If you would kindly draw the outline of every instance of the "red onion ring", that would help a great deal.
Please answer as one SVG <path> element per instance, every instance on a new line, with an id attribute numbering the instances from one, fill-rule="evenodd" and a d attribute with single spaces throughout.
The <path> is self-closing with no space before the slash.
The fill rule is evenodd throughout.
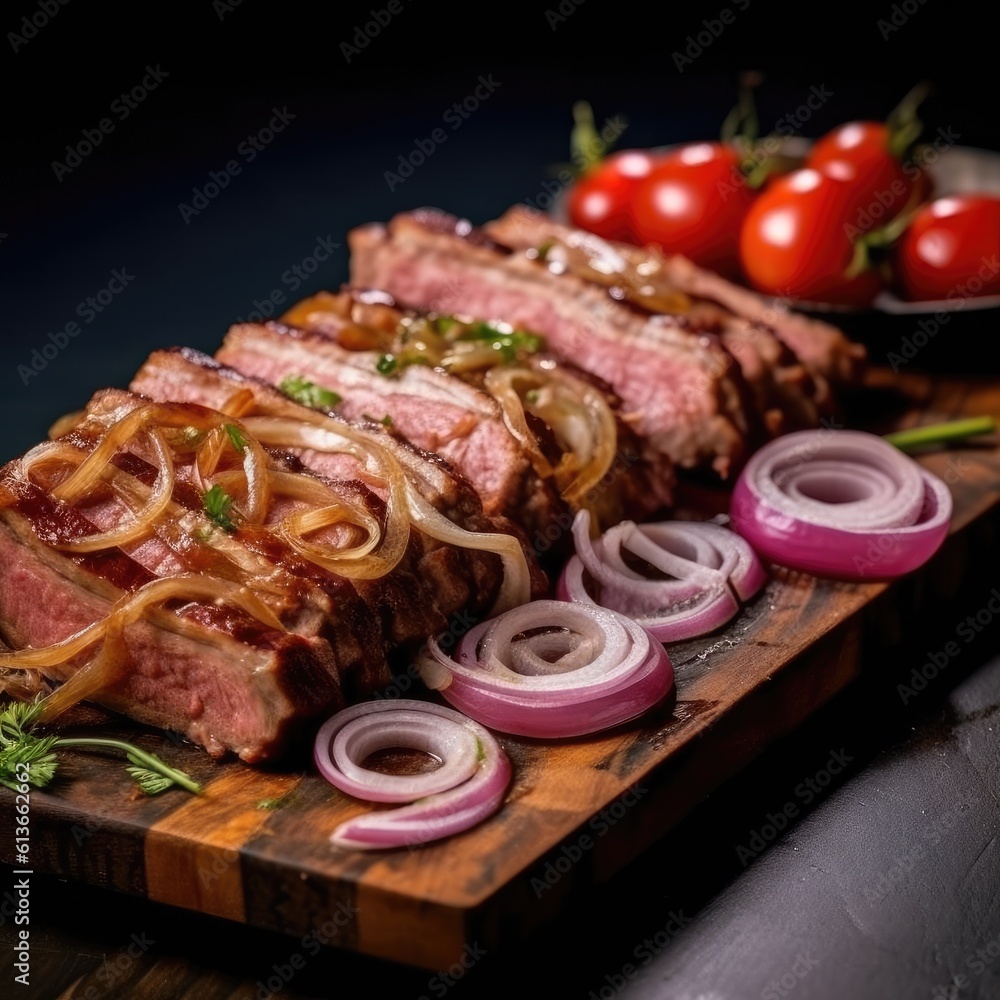
<path id="1" fill-rule="evenodd" d="M 493 735 L 480 725 L 450 708 L 422 701 L 405 700 L 364 702 L 334 715 L 320 728 L 315 741 L 314 758 L 321 775 L 338 789 L 350 795 L 375 802 L 408 802 L 413 804 L 392 810 L 368 813 L 345 821 L 334 830 L 330 841 L 339 846 L 356 849 L 388 848 L 422 844 L 467 830 L 500 809 L 511 775 L 511 763 Z M 364 768 L 361 763 L 374 751 L 393 747 L 415 749 L 437 756 L 443 764 L 432 772 L 404 776 L 385 774 Z"/>
<path id="2" fill-rule="evenodd" d="M 498 731 L 538 738 L 561 738 L 589 734 L 632 720 L 661 702 L 674 687 L 673 670 L 666 652 L 645 629 L 617 612 L 594 606 L 542 600 L 526 604 L 473 628 L 461 641 L 454 659 L 443 652 L 436 638 L 430 638 L 421 666 L 422 679 L 459 710 Z"/>
<path id="3" fill-rule="evenodd" d="M 577 554 L 570 559 L 557 584 L 557 595 L 561 600 L 605 606 L 631 617 L 662 642 L 673 642 L 700 636 L 716 630 L 737 615 L 741 603 L 759 591 L 767 578 L 763 566 L 747 541 L 727 528 L 711 522 L 674 521 L 639 525 L 626 520 L 592 541 L 589 534 L 590 516 L 581 509 L 572 525 Z M 661 579 L 645 577 L 625 563 L 623 550 L 644 560 L 668 578 Z"/>
<path id="4" fill-rule="evenodd" d="M 731 503 L 732 526 L 763 556 L 775 563 L 818 575 L 846 579 L 899 577 L 919 567 L 937 551 L 947 534 L 952 512 L 952 496 L 944 483 L 880 437 L 863 431 L 825 430 L 796 432 L 773 440 L 753 455 L 738 479 Z"/>

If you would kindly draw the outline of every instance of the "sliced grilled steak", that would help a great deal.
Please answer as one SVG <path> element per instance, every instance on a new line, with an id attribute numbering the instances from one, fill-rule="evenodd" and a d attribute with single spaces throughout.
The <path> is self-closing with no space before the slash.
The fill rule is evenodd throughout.
<path id="1" fill-rule="evenodd" d="M 421 531 L 411 531 L 412 569 L 408 576 L 398 569 L 390 583 L 383 579 L 353 581 L 354 586 L 369 605 L 377 609 L 395 645 L 418 642 L 444 627 L 451 616 L 460 611 L 481 615 L 491 607 L 503 580 L 498 558 L 493 553 L 441 544 Z M 252 413 L 300 420 L 313 414 L 264 381 L 244 375 L 194 350 L 155 351 L 132 380 L 131 390 L 157 400 L 173 399 L 220 408 L 238 391 L 252 393 Z M 453 523 L 466 530 L 510 534 L 523 543 L 523 532 L 504 516 L 485 516 L 477 492 L 439 456 L 420 451 L 376 423 L 366 427 L 404 468 L 426 500 Z M 320 475 L 337 479 L 362 478 L 379 496 L 386 497 L 351 456 L 290 447 L 305 467 Z M 545 594 L 549 584 L 525 545 L 533 595 Z"/>
<path id="2" fill-rule="evenodd" d="M 0 554 L 12 569 L 0 578 L 0 613 L 4 642 L 14 649 L 48 646 L 104 620 L 124 598 L 144 598 L 166 585 L 170 596 L 144 607 L 140 618 L 125 625 L 120 655 L 96 655 L 112 640 L 101 637 L 44 672 L 50 684 L 72 683 L 101 670 L 97 684 L 83 695 L 149 724 L 181 732 L 216 754 L 232 750 L 251 763 L 276 757 L 302 722 L 366 695 L 389 679 L 387 654 L 445 627 L 454 613 L 481 614 L 501 588 L 501 561 L 494 553 L 443 544 L 425 532 L 410 529 L 399 563 L 376 579 L 346 580 L 298 552 L 284 530 L 288 516 L 314 509 L 316 491 L 331 491 L 379 523 L 388 510 L 377 480 L 370 489 L 363 455 L 300 451 L 322 474 L 309 470 L 298 457 L 275 450 L 262 459 L 277 483 L 260 519 L 225 521 L 212 512 L 194 464 L 197 427 L 221 427 L 227 418 L 203 405 L 230 406 L 244 414 L 253 407 L 278 416 L 313 416 L 264 383 L 246 379 L 203 356 L 164 353 L 164 367 L 151 362 L 139 379 L 149 395 L 108 389 L 95 395 L 82 418 L 57 443 L 42 446 L 18 461 L 0 471 Z M 495 531 L 498 525 L 483 516 L 475 493 L 445 466 L 385 436 L 408 475 L 419 478 L 426 497 L 466 528 Z M 147 532 L 76 552 L 66 544 L 126 526 L 155 493 L 168 469 L 174 484 Z M 71 502 L 58 499 L 68 471 L 100 447 L 104 456 L 100 477 Z M 132 431 L 107 450 L 107 435 L 148 416 L 159 429 L 153 435 Z M 252 453 L 233 424 L 231 464 Z M 166 378 L 165 398 L 151 408 L 156 378 Z M 252 594 L 266 613 L 239 605 L 238 593 Z M 25 685 L 6 674 L 3 686 L 23 692 L 43 684 Z M 335 536 L 353 530 L 336 522 L 317 535 Z M 536 592 L 546 585 L 536 568 L 533 580 Z M 162 446 L 174 453 L 165 466 Z"/>
<path id="3" fill-rule="evenodd" d="M 191 468 L 183 465 L 176 468 L 175 503 L 155 525 L 153 535 L 120 548 L 154 577 L 162 578 L 184 573 L 197 573 L 250 586 L 278 616 L 286 628 L 303 635 L 317 635 L 327 640 L 336 652 L 340 688 L 348 701 L 366 696 L 389 679 L 381 621 L 375 617 L 350 582 L 305 559 L 263 527 L 243 524 L 233 538 L 226 540 L 225 552 L 233 552 L 233 559 L 220 557 L 217 547 L 203 544 L 199 536 L 213 525 L 204 517 L 202 492 L 190 481 Z M 125 415 L 145 405 L 147 400 L 133 393 L 114 389 L 98 391 L 86 407 L 90 418 L 61 439 L 88 453 L 96 447 L 105 428 Z M 131 517 L 123 500 L 111 491 L 78 501 L 73 508 L 98 530 L 110 530 Z M 134 445 L 115 460 L 115 466 L 148 486 L 153 485 L 157 470 L 145 459 L 149 456 Z M 383 500 L 353 476 L 338 485 L 358 498 L 377 517 L 385 510 Z M 275 524 L 293 510 L 294 503 L 280 498 L 271 500 L 267 524 Z M 283 471 L 306 472 L 292 456 L 278 456 Z M 199 412 L 201 406 L 180 406 L 181 411 Z"/>
<path id="4" fill-rule="evenodd" d="M 621 258 L 610 266 L 635 286 L 645 283 L 665 285 L 691 298 L 690 312 L 694 316 L 710 314 L 711 303 L 723 308 L 735 330 L 743 320 L 750 346 L 742 354 L 734 351 L 747 371 L 744 354 L 758 353 L 768 364 L 786 366 L 789 361 L 776 354 L 771 341 L 776 337 L 818 381 L 817 391 L 820 404 L 825 404 L 825 382 L 836 384 L 856 382 L 865 359 L 864 347 L 847 339 L 836 327 L 788 309 L 784 304 L 767 301 L 757 293 L 737 285 L 711 271 L 700 268 L 681 255 L 664 256 L 626 244 L 613 244 L 560 225 L 543 213 L 526 206 L 513 206 L 500 219 L 483 226 L 485 235 L 516 251 L 533 250 L 554 239 L 568 244 L 588 247 L 587 252 L 607 264 L 610 258 Z M 796 374 L 779 370 L 776 376 L 781 384 L 797 378 Z"/>
<path id="5" fill-rule="evenodd" d="M 192 601 L 172 610 L 154 608 L 124 630 L 125 662 L 96 700 L 141 722 L 178 731 L 217 755 L 231 750 L 250 763 L 277 757 L 302 721 L 342 706 L 339 668 L 357 666 L 346 651 L 334 648 L 318 630 L 319 619 L 307 609 L 305 600 L 290 597 L 287 616 L 303 631 L 277 631 L 237 608 Z M 58 542 L 94 534 L 99 528 L 71 505 L 57 500 L 23 476 L 18 459 L 0 470 L 0 558 L 7 569 L 0 576 L 0 618 L 5 642 L 14 649 L 48 646 L 106 618 L 115 602 L 154 580 L 157 574 L 116 547 L 89 554 L 71 554 L 55 548 Z M 65 680 L 93 654 L 92 648 L 52 676 L 55 681 Z M 353 656 L 372 656 L 355 642 Z"/>
<path id="6" fill-rule="evenodd" d="M 486 514 L 525 515 L 526 527 L 547 524 L 565 508 L 550 485 L 539 480 L 518 443 L 505 426 L 499 406 L 493 398 L 457 378 L 423 365 L 408 366 L 390 379 L 376 372 L 377 352 L 344 350 L 331 336 L 277 325 L 244 324 L 231 328 L 216 359 L 246 374 L 277 384 L 298 374 L 341 396 L 335 410 L 349 420 L 390 417 L 392 427 L 422 449 L 440 454 L 468 479 L 480 494 Z"/>
<path id="7" fill-rule="evenodd" d="M 545 335 L 551 351 L 604 380 L 622 400 L 624 417 L 655 453 L 663 454 L 682 467 L 710 464 L 723 476 L 746 455 L 749 441 L 763 430 L 743 374 L 717 336 L 687 330 L 683 321 L 667 316 L 649 316 L 616 299 L 611 293 L 571 274 L 553 275 L 541 260 L 510 252 L 475 232 L 469 224 L 439 212 L 425 211 L 397 215 L 387 227 L 369 224 L 350 233 L 352 284 L 386 290 L 401 306 L 498 320 Z"/>
<path id="8" fill-rule="evenodd" d="M 368 343 L 377 332 L 369 323 L 390 323 L 394 333 L 404 316 L 383 301 L 377 307 L 344 294 L 322 297 L 322 311 L 293 310 L 308 331 L 275 324 L 259 325 L 245 324 L 232 328 L 216 358 L 240 371 L 276 383 L 308 372 L 308 379 L 338 394 L 337 412 L 350 419 L 386 414 L 393 428 L 421 448 L 442 455 L 479 490 L 486 514 L 502 513 L 523 526 L 539 552 L 552 548 L 552 525 L 559 527 L 559 538 L 569 544 L 570 536 L 564 529 L 573 513 L 560 497 L 551 475 L 540 476 L 507 426 L 499 402 L 480 388 L 482 373 L 469 372 L 460 377 L 422 364 L 406 366 L 388 376 L 377 373 L 378 350 L 346 350 L 339 342 Z M 673 479 L 670 467 L 654 469 L 639 460 L 640 450 L 632 430 L 619 421 L 616 433 L 616 458 L 607 477 L 590 492 L 591 504 L 603 523 L 615 523 L 626 516 L 642 516 L 669 502 Z M 560 452 L 552 429 L 539 421 L 535 436 L 549 445 L 557 463 Z"/>

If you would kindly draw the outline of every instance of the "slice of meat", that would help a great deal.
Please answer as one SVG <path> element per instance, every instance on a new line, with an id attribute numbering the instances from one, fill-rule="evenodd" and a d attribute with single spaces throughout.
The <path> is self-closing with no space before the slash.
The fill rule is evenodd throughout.
<path id="1" fill-rule="evenodd" d="M 549 484 L 541 481 L 504 423 L 498 403 L 485 393 L 446 373 L 421 365 L 408 366 L 390 379 L 376 372 L 377 352 L 344 350 L 332 337 L 276 324 L 242 324 L 231 328 L 216 358 L 243 373 L 278 385 L 286 378 L 300 375 L 341 396 L 335 410 L 348 420 L 389 417 L 393 427 L 421 449 L 442 455 L 477 488 L 486 514 L 527 515 L 524 526 L 531 528 L 549 523 L 565 508 Z"/>
<path id="2" fill-rule="evenodd" d="M 346 350 L 340 341 L 370 343 L 378 331 L 374 323 L 390 326 L 384 333 L 395 333 L 405 314 L 392 308 L 386 295 L 376 305 L 367 292 L 361 301 L 346 293 L 337 296 L 326 294 L 292 310 L 305 330 L 274 323 L 264 325 L 242 324 L 231 328 L 216 359 L 242 372 L 278 384 L 287 378 L 307 374 L 309 380 L 338 394 L 337 412 L 350 420 L 386 414 L 393 429 L 424 450 L 437 452 L 465 476 L 480 494 L 486 514 L 503 514 L 523 526 L 538 552 L 561 549 L 552 542 L 553 526 L 558 527 L 558 540 L 572 547 L 566 529 L 574 512 L 560 496 L 551 475 L 540 476 L 507 425 L 499 402 L 481 388 L 482 373 L 459 376 L 424 365 L 406 366 L 388 376 L 377 373 L 378 350 Z M 655 469 L 640 461 L 639 445 L 630 429 L 618 420 L 614 456 L 606 476 L 588 492 L 588 500 L 602 523 L 614 523 L 626 516 L 643 516 L 670 502 L 673 473 L 665 461 Z M 560 453 L 552 429 L 539 420 L 534 433 L 552 454 L 552 463 L 557 465 Z"/>
<path id="3" fill-rule="evenodd" d="M 168 591 L 123 627 L 121 646 L 101 631 L 88 646 L 63 655 L 43 672 L 54 685 L 99 675 L 83 696 L 150 724 L 178 730 L 218 755 L 231 749 L 249 762 L 277 757 L 306 719 L 330 712 L 389 680 L 387 656 L 444 628 L 460 612 L 468 624 L 490 606 L 502 583 L 501 559 L 493 552 L 441 543 L 430 531 L 409 530 L 399 562 L 376 579 L 348 579 L 317 565 L 286 531 L 287 517 L 340 502 L 379 523 L 387 513 L 387 496 L 371 478 L 366 453 L 331 454 L 300 449 L 301 458 L 275 449 L 265 456 L 224 414 L 256 408 L 281 417 L 315 416 L 263 383 L 245 378 L 203 356 L 164 353 L 164 365 L 149 364 L 141 381 L 149 396 L 118 390 L 101 390 L 59 440 L 42 445 L 0 471 L 0 555 L 13 568 L 0 578 L 2 641 L 13 650 L 46 647 L 108 620 L 114 607 Z M 240 462 L 255 461 L 253 481 L 260 482 L 263 461 L 274 490 L 257 515 L 213 523 L 195 460 L 213 452 L 203 429 L 226 425 L 232 450 L 214 475 L 244 477 Z M 476 494 L 442 463 L 385 436 L 406 475 L 420 479 L 424 497 L 464 527 L 495 532 L 501 523 L 484 517 Z M 79 541 L 127 527 L 169 473 L 173 484 L 146 532 L 86 546 Z M 68 473 L 98 449 L 106 456 L 96 478 L 71 500 L 63 499 Z M 334 524 L 309 530 L 335 536 L 347 530 L 338 517 Z M 24 693 L 34 686 L 8 680 L 13 668 L 3 675 L 4 687 Z M 537 592 L 547 584 L 536 568 L 532 581 Z M 205 441 L 210 448 L 197 453 L 190 441 Z"/>
<path id="4" fill-rule="evenodd" d="M 348 700 L 368 696 L 389 679 L 381 619 L 376 618 L 350 582 L 303 558 L 267 529 L 292 512 L 289 500 L 272 499 L 266 525 L 244 525 L 220 547 L 218 540 L 206 545 L 203 536 L 213 525 L 204 515 L 202 493 L 191 481 L 191 465 L 174 464 L 177 477 L 172 504 L 154 524 L 153 532 L 140 540 L 118 547 L 154 578 L 167 578 L 183 573 L 200 574 L 250 587 L 293 633 L 323 637 L 336 652 L 337 672 L 342 695 Z M 112 388 L 96 393 L 87 406 L 88 418 L 60 439 L 88 454 L 98 445 L 106 428 L 148 403 L 142 396 Z M 131 519 L 130 510 L 118 493 L 106 490 L 76 502 L 73 509 L 98 531 L 108 531 Z M 124 473 L 151 488 L 157 472 L 134 443 L 113 462 Z M 336 485 L 358 497 L 377 517 L 385 507 L 381 499 L 359 481 L 349 479 Z M 274 463 L 287 471 L 303 471 L 289 455 Z M 198 415 L 203 407 L 174 405 L 170 408 Z"/>
<path id="5" fill-rule="evenodd" d="M 498 557 L 490 552 L 444 544 L 415 529 L 411 533 L 413 568 L 408 578 L 398 569 L 390 579 L 356 580 L 353 584 L 366 601 L 377 608 L 395 645 L 415 644 L 446 625 L 458 611 L 479 616 L 490 609 L 504 580 Z M 187 349 L 153 353 L 132 381 L 131 390 L 157 400 L 171 399 L 223 408 L 234 393 L 244 391 L 253 397 L 250 413 L 289 418 L 296 421 L 317 416 L 265 382 L 242 374 L 201 353 Z M 513 535 L 522 546 L 530 575 L 532 595 L 547 593 L 548 584 L 517 525 L 500 515 L 486 516 L 477 492 L 439 456 L 418 450 L 377 423 L 365 428 L 399 462 L 424 498 L 439 512 L 463 530 Z M 299 448 L 288 448 L 308 470 L 332 479 L 362 478 L 384 500 L 385 496 L 352 456 Z"/>
<path id="6" fill-rule="evenodd" d="M 623 296 L 632 308 L 649 315 L 667 316 L 693 334 L 716 335 L 739 365 L 767 431 L 772 435 L 815 425 L 831 398 L 826 380 L 813 375 L 769 328 L 733 314 L 714 302 L 694 298 L 665 278 L 655 255 L 610 242 L 585 232 L 560 225 L 549 217 L 518 206 L 485 227 L 494 239 L 508 239 L 512 250 L 536 259 L 542 247 L 549 270 L 558 273 L 568 272 Z"/>
<path id="7" fill-rule="evenodd" d="M 651 453 L 665 455 L 682 468 L 710 464 L 723 476 L 740 463 L 763 428 L 744 377 L 717 335 L 690 331 L 676 318 L 641 313 L 605 290 L 572 274 L 554 275 L 540 260 L 506 250 L 454 217 L 428 210 L 398 215 L 387 226 L 367 225 L 350 233 L 352 284 L 386 290 L 402 306 L 431 311 L 463 314 L 485 320 L 500 320 L 544 335 L 552 352 L 604 380 L 622 400 L 624 418 L 644 440 Z"/>
<path id="8" fill-rule="evenodd" d="M 696 312 L 711 303 L 723 308 L 733 319 L 745 322 L 754 349 L 766 360 L 775 363 L 774 351 L 769 341 L 777 338 L 820 383 L 818 389 L 821 405 L 825 400 L 823 389 L 826 381 L 835 385 L 856 382 L 867 355 L 864 347 L 850 340 L 835 326 L 793 311 L 784 303 L 769 300 L 710 271 L 699 267 L 681 255 L 664 256 L 649 249 L 608 242 L 559 224 L 550 217 L 521 204 L 511 208 L 499 219 L 482 227 L 487 236 L 512 249 L 522 252 L 537 248 L 552 239 L 587 245 L 595 258 L 621 257 L 625 266 L 616 265 L 617 270 L 633 276 L 633 283 L 664 284 L 694 300 L 691 308 Z"/>
<path id="9" fill-rule="evenodd" d="M 178 611 L 154 609 L 125 629 L 126 664 L 111 685 L 101 692 L 99 702 L 144 723 L 180 732 L 217 755 L 231 750 L 250 763 L 278 757 L 304 720 L 342 706 L 337 656 L 326 639 L 318 635 L 276 631 L 238 609 L 195 602 Z M 7 569 L 0 576 L 0 615 L 4 641 L 13 649 L 48 646 L 106 618 L 115 602 L 153 580 L 155 576 L 129 556 L 115 549 L 84 555 L 64 553 L 53 547 L 56 540 L 93 534 L 96 528 L 74 509 L 24 479 L 18 459 L 0 471 L 0 558 Z"/>

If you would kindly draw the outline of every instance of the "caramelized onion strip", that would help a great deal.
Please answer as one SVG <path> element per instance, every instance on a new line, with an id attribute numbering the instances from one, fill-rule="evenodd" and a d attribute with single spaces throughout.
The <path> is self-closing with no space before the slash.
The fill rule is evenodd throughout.
<path id="1" fill-rule="evenodd" d="M 524 368 L 495 367 L 487 371 L 485 377 L 485 388 L 500 403 L 505 424 L 527 454 L 537 474 L 542 478 L 551 478 L 555 473 L 555 469 L 542 452 L 536 436 L 528 426 L 523 399 L 517 385 L 527 383 L 524 391 L 533 391 L 541 383 L 540 376 Z"/>
<path id="2" fill-rule="evenodd" d="M 598 483 L 612 465 L 617 445 L 617 429 L 614 415 L 603 394 L 598 388 L 558 368 L 546 369 L 536 364 L 529 368 L 496 367 L 487 372 L 484 385 L 500 404 L 508 428 L 528 454 L 535 470 L 541 478 L 553 478 L 561 495 L 571 506 L 579 507 L 585 495 Z M 563 453 L 557 466 L 553 466 L 543 454 L 537 438 L 528 425 L 526 410 L 550 425 Z"/>
<path id="3" fill-rule="evenodd" d="M 148 404 L 139 407 L 120 418 L 109 428 L 95 448 L 68 479 L 53 490 L 52 495 L 55 499 L 71 502 L 87 494 L 102 479 L 102 473 L 118 452 L 140 433 L 152 426 L 163 428 L 177 428 L 194 427 L 200 430 L 210 429 L 218 424 L 222 417 L 206 409 L 200 412 L 195 408 Z"/>
<path id="4" fill-rule="evenodd" d="M 95 644 L 104 640 L 102 648 L 95 658 L 73 672 L 69 679 L 47 699 L 43 719 L 51 719 L 85 698 L 91 697 L 108 686 L 120 673 L 127 661 L 124 628 L 138 621 L 154 606 L 172 600 L 201 601 L 238 607 L 262 623 L 278 631 L 287 631 L 275 614 L 247 588 L 231 582 L 198 575 L 184 575 L 151 581 L 132 594 L 124 596 L 113 606 L 107 617 L 60 641 L 45 647 L 24 649 L 0 655 L 0 668 L 53 672 L 61 677 L 70 663 Z"/>
<path id="5" fill-rule="evenodd" d="M 500 556 L 503 567 L 503 580 L 489 615 L 497 615 L 530 601 L 531 597 L 530 573 L 525 554 L 520 542 L 512 535 L 499 532 L 487 532 L 469 531 L 455 524 L 433 506 L 416 488 L 411 486 L 407 493 L 407 499 L 413 522 L 423 533 L 439 541 L 458 547 L 492 552 Z"/>
<path id="6" fill-rule="evenodd" d="M 135 516 L 116 528 L 86 536 L 56 543 L 54 547 L 64 551 L 83 553 L 94 552 L 117 546 L 126 546 L 148 537 L 155 523 L 167 510 L 171 503 L 176 476 L 172 455 L 162 433 L 155 429 L 147 433 L 154 452 L 158 471 L 155 482 L 142 506 L 135 512 Z M 108 470 L 121 471 L 110 465 Z M 102 478 L 109 478 L 105 473 Z"/>
<path id="7" fill-rule="evenodd" d="M 375 579 L 385 574 L 385 557 L 371 554 L 379 547 L 382 536 L 382 526 L 379 519 L 366 506 L 362 496 L 345 491 L 341 493 L 324 483 L 311 477 L 293 473 L 272 472 L 272 486 L 275 493 L 304 501 L 312 505 L 311 509 L 295 512 L 288 516 L 278 525 L 277 534 L 303 557 L 339 575 L 354 579 Z M 356 530 L 349 534 L 354 537 L 361 536 L 363 540 L 355 544 L 337 548 L 327 544 L 309 542 L 305 536 L 339 524 L 347 525 Z"/>
<path id="8" fill-rule="evenodd" d="M 381 525 L 361 504 L 330 492 L 334 502 L 328 500 L 318 522 L 324 526 L 349 521 L 367 533 L 369 540 L 355 549 L 337 550 L 307 542 L 303 536 L 319 528 L 311 527 L 298 515 L 293 515 L 279 526 L 278 533 L 304 557 L 349 578 L 374 579 L 388 574 L 401 560 L 408 544 L 410 527 L 407 500 L 407 480 L 399 464 L 375 439 L 368 439 L 346 427 L 325 427 L 316 422 L 307 422 L 277 417 L 254 417 L 245 419 L 246 427 L 255 440 L 269 446 L 354 455 L 386 488 L 386 509 Z M 291 480 L 278 472 L 271 472 L 274 489 L 287 490 L 291 482 L 298 482 L 298 489 L 315 489 L 301 485 L 308 477 Z M 327 419 L 318 414 L 320 421 Z"/>

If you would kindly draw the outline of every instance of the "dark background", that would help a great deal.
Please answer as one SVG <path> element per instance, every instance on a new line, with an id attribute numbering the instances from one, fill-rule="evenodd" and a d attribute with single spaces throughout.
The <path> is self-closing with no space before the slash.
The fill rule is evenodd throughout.
<path id="1" fill-rule="evenodd" d="M 802 129 L 811 136 L 850 118 L 881 118 L 921 78 L 935 86 L 922 111 L 929 133 L 950 128 L 962 145 L 999 149 L 994 32 L 967 6 L 936 0 L 898 4 L 877 1 L 858 13 L 834 4 L 715 3 L 642 6 L 587 0 L 553 29 L 545 15 L 559 4 L 434 6 L 411 0 L 350 63 L 340 49 L 384 2 L 315 5 L 247 0 L 220 15 L 210 0 L 187 5 L 98 5 L 72 0 L 15 53 L 7 37 L 0 44 L 5 94 L 0 257 L 4 311 L 0 373 L 0 457 L 10 458 L 43 437 L 50 423 L 104 385 L 124 385 L 151 349 L 180 343 L 214 351 L 229 324 L 277 288 L 291 294 L 281 275 L 310 255 L 321 236 L 343 245 L 297 293 L 338 286 L 347 277 L 346 231 L 357 224 L 430 203 L 481 222 L 543 191 L 551 165 L 566 160 L 572 101 L 589 99 L 600 121 L 619 112 L 630 122 L 621 146 L 642 146 L 716 136 L 743 69 L 764 73 L 757 101 L 764 128 L 799 108 L 815 85 L 834 94 Z M 975 950 L 999 939 L 996 725 L 1000 675 L 995 628 L 914 706 L 902 707 L 893 685 L 937 641 L 919 630 L 910 645 L 891 650 L 886 675 L 856 687 L 715 796 L 658 850 L 585 902 L 556 932 L 516 959 L 494 958 L 458 992 L 585 997 L 611 987 L 639 941 L 665 927 L 671 911 L 682 910 L 695 921 L 626 987 L 626 995 L 711 1000 L 762 997 L 804 957 L 818 960 L 787 994 L 795 998 L 932 998 Z M 193 981 L 218 966 L 218 983 L 253 982 L 292 951 L 288 941 L 53 882 L 33 903 L 52 983 L 63 988 L 142 927 L 158 940 L 156 959 Z M 745 872 L 735 850 L 842 746 L 855 758 L 847 774 Z M 429 976 L 337 954 L 296 983 L 296 996 L 343 996 L 347 977 L 360 974 L 387 996 L 428 994 Z M 472 93 L 480 74 L 494 76 L 499 88 L 405 183 L 390 191 L 383 174 L 442 122 L 445 109 Z M 276 106 L 296 118 L 187 226 L 178 209 L 269 120 Z M 106 116 L 115 130 L 60 183 L 51 166 Z M 728 5 L 735 20 L 680 73 L 672 57 Z M 108 109 L 119 94 L 141 82 L 149 64 L 170 74 L 123 122 Z M 17 369 L 73 319 L 82 329 L 38 376 L 25 380 Z M 82 323 L 76 305 L 106 286 L 114 268 L 135 277 L 91 323 Z M 999 582 L 984 564 L 970 598 L 944 614 L 944 635 Z M 926 847 L 922 864 L 879 899 L 875 887 L 918 843 Z M 954 995 L 981 999 L 1000 996 L 999 961 Z M 19 0 L 0 14 L 0 29 L 16 33 L 38 4 Z M 944 844 L 932 844 L 927 829 L 959 816 Z M 556 972 L 557 984 L 547 989 L 529 962 Z M 894 15 L 901 24 L 885 38 L 876 22 Z"/>
<path id="2" fill-rule="evenodd" d="M 282 274 L 309 255 L 320 236 L 343 244 L 298 293 L 339 285 L 347 276 L 346 232 L 353 225 L 428 203 L 483 222 L 511 204 L 542 195 L 553 165 L 567 160 L 572 101 L 589 99 L 599 121 L 621 113 L 630 124 L 619 145 L 643 146 L 714 136 L 734 101 L 739 71 L 757 68 L 765 77 L 757 98 L 763 131 L 800 106 L 816 86 L 833 95 L 802 129 L 810 136 L 853 117 L 882 118 L 917 80 L 928 79 L 936 88 L 922 109 L 928 137 L 950 128 L 963 145 L 1000 148 L 991 32 L 945 0 L 907 0 L 914 12 L 884 39 L 878 20 L 891 21 L 894 3 L 870 4 L 863 15 L 832 4 L 779 6 L 754 2 L 641 6 L 586 0 L 553 27 L 545 12 L 560 10 L 556 0 L 521 7 L 497 4 L 442 9 L 420 0 L 399 0 L 403 9 L 349 62 L 341 50 L 382 0 L 322 6 L 245 0 L 228 10 L 209 1 L 177 5 L 90 5 L 70 0 L 25 44 L 5 36 L 0 61 L 7 73 L 0 220 L 4 312 L 0 400 L 0 454 L 8 458 L 40 438 L 56 415 L 80 406 L 98 386 L 125 383 L 152 347 L 183 344 L 214 350 L 229 323 L 282 284 Z M 446 109 L 473 92 L 480 73 L 500 82 L 493 95 L 404 183 L 391 191 L 383 175 L 438 126 Z M 244 169 L 200 214 L 183 221 L 178 207 L 235 157 Z M 72 172 L 57 180 L 52 165 L 104 118 L 115 128 Z M 236 153 L 241 141 L 267 124 L 276 106 L 296 117 L 250 164 Z M 148 64 L 169 74 L 124 121 L 109 109 L 117 97 L 142 81 Z M 106 286 L 115 268 L 135 278 L 92 322 L 82 323 L 76 306 Z M 36 377 L 17 370 L 74 319 L 82 330 Z M 727 6 L 735 17 L 680 73 L 673 58 Z M 37 4 L 18 0 L 0 18 L 2 30 L 22 34 L 21 18 L 37 13 Z"/>

